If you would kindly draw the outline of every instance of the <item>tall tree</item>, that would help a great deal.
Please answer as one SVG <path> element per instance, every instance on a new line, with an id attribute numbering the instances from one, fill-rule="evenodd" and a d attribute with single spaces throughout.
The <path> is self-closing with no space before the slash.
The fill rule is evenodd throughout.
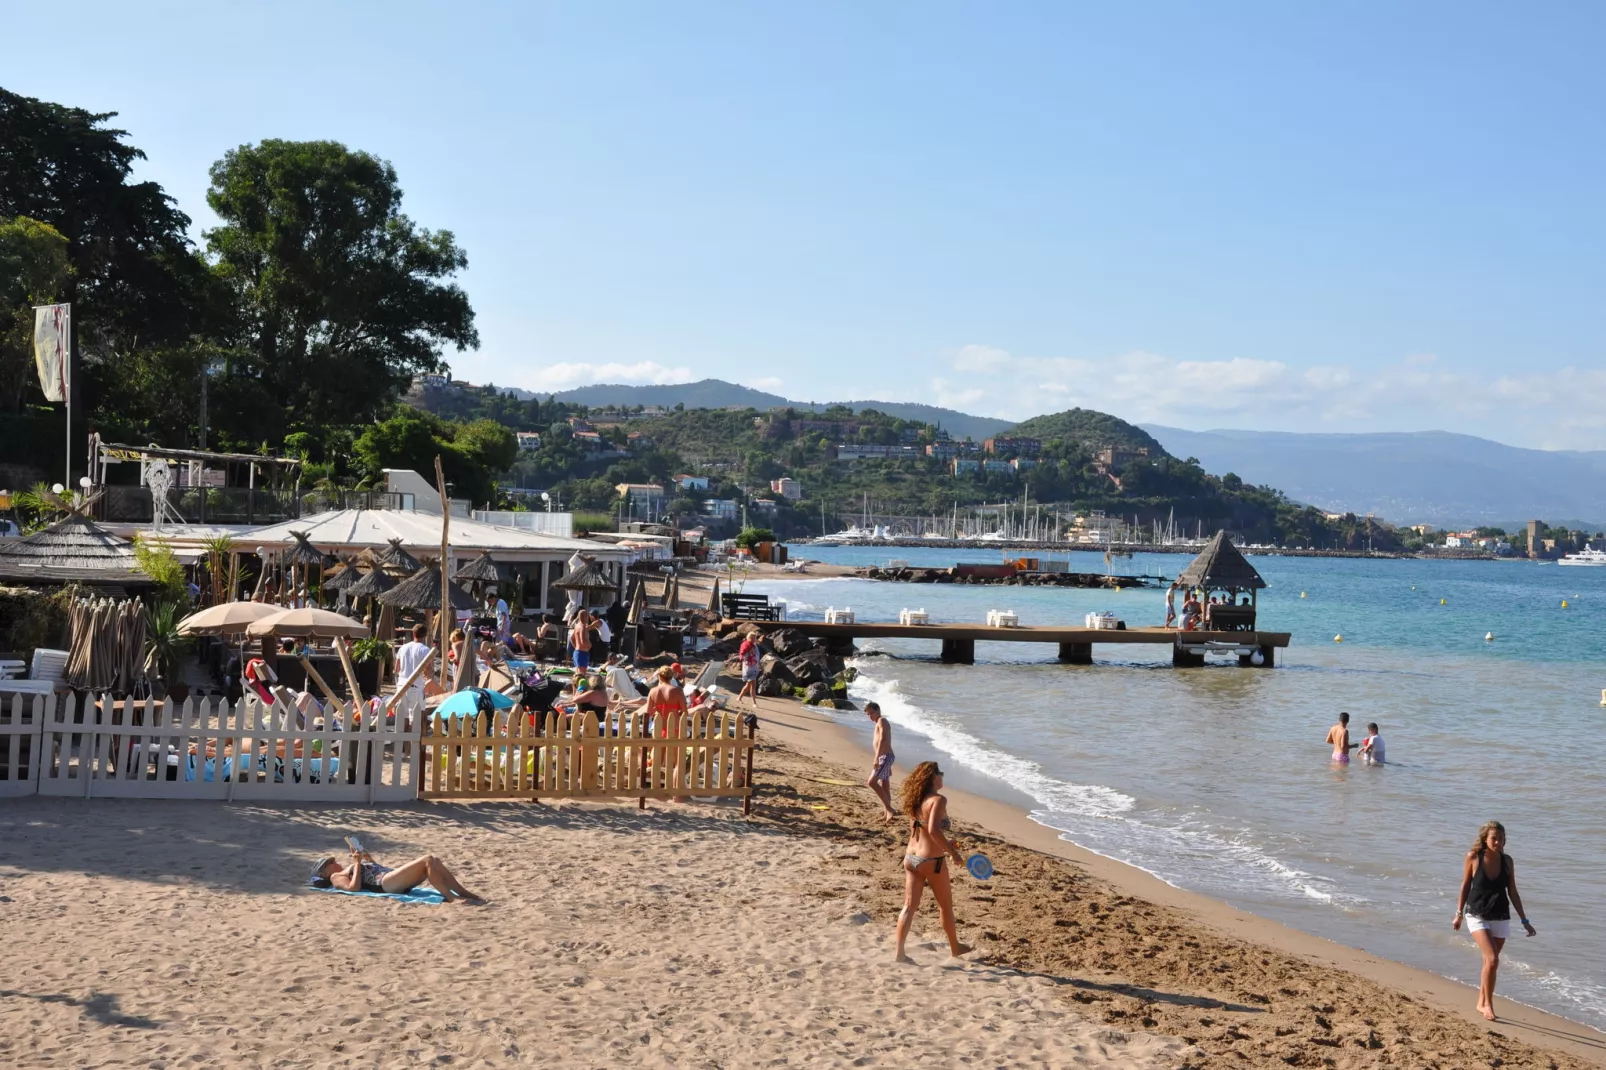
<path id="1" fill-rule="evenodd" d="M 230 371 L 256 384 L 248 402 L 257 415 L 273 421 L 266 437 L 338 423 L 370 422 L 385 412 L 415 374 L 443 369 L 442 347 L 478 348 L 469 298 L 450 278 L 468 265 L 451 232 L 422 230 L 401 212 L 402 192 L 393 166 L 377 157 L 330 141 L 298 142 L 270 140 L 232 150 L 212 168 L 208 202 L 224 223 L 205 234 L 218 274 L 236 294 L 242 313 L 240 348 L 248 354 Z"/>
<path id="2" fill-rule="evenodd" d="M 34 364 L 32 342 L 34 319 L 32 306 L 56 301 L 66 286 L 69 274 L 66 238 L 52 226 L 21 216 L 9 221 L 0 221 L 0 411 L 19 413 L 25 386 L 31 381 Z"/>
<path id="3" fill-rule="evenodd" d="M 48 225 L 65 237 L 71 274 L 55 298 L 73 303 L 74 332 L 81 359 L 80 398 L 94 416 L 115 421 L 148 410 L 151 401 L 173 400 L 169 394 L 150 399 L 131 395 L 118 384 L 121 363 L 138 354 L 160 365 L 164 358 L 146 351 L 189 347 L 214 330 L 228 312 L 212 276 L 185 235 L 190 220 L 156 182 L 130 182 L 133 167 L 145 154 L 126 142 L 127 132 L 106 125 L 117 113 L 96 113 L 30 98 L 0 89 L 0 220 L 24 216 Z"/>

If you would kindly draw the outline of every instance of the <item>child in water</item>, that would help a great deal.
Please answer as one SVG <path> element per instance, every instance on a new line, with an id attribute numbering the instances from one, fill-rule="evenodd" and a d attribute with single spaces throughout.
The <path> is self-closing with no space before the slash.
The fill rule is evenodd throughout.
<path id="1" fill-rule="evenodd" d="M 1385 745 L 1381 737 L 1378 724 L 1374 722 L 1367 725 L 1368 734 L 1363 740 L 1359 749 L 1359 756 L 1364 764 L 1378 765 L 1385 764 Z"/>

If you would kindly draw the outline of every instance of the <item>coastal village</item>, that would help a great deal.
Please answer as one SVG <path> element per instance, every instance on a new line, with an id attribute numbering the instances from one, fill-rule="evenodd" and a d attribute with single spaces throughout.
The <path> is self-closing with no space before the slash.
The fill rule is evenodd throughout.
<path id="1" fill-rule="evenodd" d="M 1502 997 L 1500 1029 L 1489 1027 L 1460 982 L 1283 926 L 1071 841 L 1019 802 L 1032 762 L 993 761 L 1010 796 L 990 797 L 928 721 L 896 720 L 861 675 L 892 662 L 902 674 L 1003 670 L 1028 683 L 986 711 L 1001 718 L 1099 674 L 1154 688 L 1154 668 L 1248 720 L 1299 642 L 1328 641 L 1265 597 L 1271 567 L 1377 562 L 1593 562 L 1606 537 L 1566 523 L 1444 528 L 1321 509 L 1170 452 L 1134 422 L 1079 406 L 971 432 L 869 405 L 604 405 L 452 378 L 451 357 L 480 344 L 453 234 L 413 224 L 391 165 L 340 142 L 263 141 L 228 150 L 209 171 L 214 226 L 197 245 L 174 198 L 134 173 L 139 150 L 109 116 L 0 89 L 0 282 L 5 393 L 0 403 L 0 911 L 14 943 L 0 1051 L 6 1065 L 397 1065 L 750 1066 L 1433 1067 L 1602 1065 L 1606 1042 L 1595 1030 Z M 814 606 L 804 585 L 819 582 L 882 607 Z M 1067 706 L 1066 720 L 1124 711 Z"/>

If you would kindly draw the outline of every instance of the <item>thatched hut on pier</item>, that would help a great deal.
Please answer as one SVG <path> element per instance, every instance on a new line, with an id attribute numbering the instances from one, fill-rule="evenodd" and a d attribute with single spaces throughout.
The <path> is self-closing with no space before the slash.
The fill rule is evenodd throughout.
<path id="1" fill-rule="evenodd" d="M 1205 549 L 1179 574 L 1176 582 L 1181 587 L 1199 593 L 1204 604 L 1203 627 L 1213 630 L 1254 630 L 1259 590 L 1269 586 L 1222 530 L 1217 532 Z M 1211 602 L 1212 596 L 1225 596 L 1225 601 Z"/>

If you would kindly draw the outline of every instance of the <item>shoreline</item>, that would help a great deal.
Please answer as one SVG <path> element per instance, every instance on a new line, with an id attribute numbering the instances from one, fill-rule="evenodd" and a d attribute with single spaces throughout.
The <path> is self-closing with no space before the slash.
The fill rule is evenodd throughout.
<path id="1" fill-rule="evenodd" d="M 957 824 L 978 826 L 1005 843 L 1065 861 L 1121 893 L 1180 914 L 1189 922 L 1225 936 L 1324 968 L 1344 972 L 1429 1007 L 1438 1015 L 1483 1035 L 1515 1039 L 1539 1049 L 1563 1053 L 1588 1065 L 1606 1066 L 1606 1035 L 1584 1024 L 1498 996 L 1501 1021 L 1489 1024 L 1474 1012 L 1475 988 L 1449 978 L 1295 929 L 1202 894 L 1177 887 L 1136 866 L 1087 850 L 1034 820 L 1023 808 L 968 791 L 946 788 Z M 860 782 L 871 762 L 867 741 L 825 712 L 790 699 L 761 699 L 760 742 L 777 742 L 808 757 L 848 770 L 864 806 L 879 812 L 879 804 Z M 910 764 L 900 760 L 895 779 L 907 773 Z M 967 921 L 961 912 L 962 931 Z"/>

